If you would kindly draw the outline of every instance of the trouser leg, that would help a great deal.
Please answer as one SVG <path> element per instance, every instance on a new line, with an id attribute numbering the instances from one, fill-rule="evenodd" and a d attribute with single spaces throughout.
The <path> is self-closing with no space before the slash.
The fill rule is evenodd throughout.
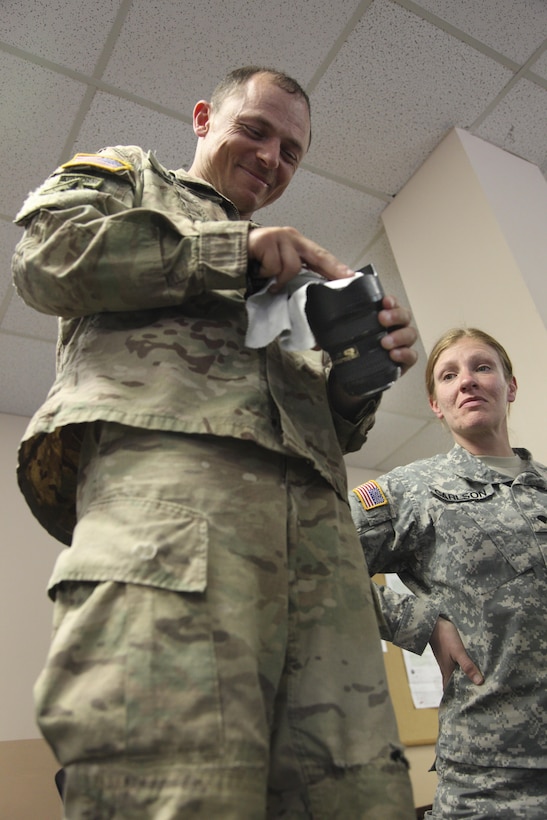
<path id="1" fill-rule="evenodd" d="M 289 572 L 287 657 L 282 681 L 279 689 L 269 777 L 269 817 L 313 818 L 317 820 L 406 820 L 415 816 L 406 762 L 399 756 L 397 732 L 387 690 L 383 659 L 368 577 L 348 505 L 331 492 L 325 492 L 324 482 L 299 462 L 287 462 L 288 512 L 288 566 Z"/>
<path id="2" fill-rule="evenodd" d="M 396 739 L 367 577 L 348 508 L 306 464 L 264 452 L 248 443 L 141 433 L 108 425 L 83 471 L 79 527 L 57 596 L 55 634 L 47 665 L 36 689 L 42 729 L 67 771 L 67 818 L 166 820 L 181 817 L 218 817 L 251 820 L 280 816 L 323 818 L 376 818 L 389 804 L 392 820 L 410 817 L 410 786 L 403 765 L 390 760 L 391 741 Z M 184 571 L 192 513 L 201 525 L 192 529 L 193 546 L 206 560 L 206 588 L 199 592 L 176 587 Z M 166 571 L 152 576 L 154 583 L 133 583 L 144 559 Z M 155 534 L 157 553 L 153 556 L 137 541 L 141 530 Z M 101 554 L 100 571 L 110 562 L 112 580 L 103 584 L 93 571 L 95 556 Z M 204 519 L 206 524 L 201 546 L 195 541 Z M 153 519 L 152 497 L 157 503 L 157 521 Z M 174 521 L 166 530 L 166 510 Z"/>
<path id="3" fill-rule="evenodd" d="M 58 585 L 55 609 L 55 632 L 47 664 L 35 690 L 40 726 L 67 771 L 66 807 L 69 818 L 142 818 L 194 816 L 264 818 L 270 730 L 276 689 L 284 663 L 286 626 L 286 522 L 280 496 L 286 496 L 280 458 L 272 467 L 259 448 L 213 440 L 207 447 L 196 437 L 151 436 L 109 427 L 99 437 L 83 469 L 79 525 L 62 569 L 66 579 Z M 194 565 L 184 590 L 185 568 L 198 551 L 206 565 L 206 589 L 192 592 L 192 579 L 201 569 Z M 150 565 L 150 582 L 134 583 L 144 561 Z M 111 582 L 97 581 L 109 561 Z M 193 540 L 191 557 L 185 553 L 190 536 Z M 150 545 L 159 547 L 154 558 Z M 193 511 L 199 527 L 192 526 Z"/>
<path id="4" fill-rule="evenodd" d="M 437 757 L 436 766 L 439 779 L 432 810 L 425 815 L 432 820 L 459 820 L 465 818 L 472 820 L 543 820 L 547 817 L 547 770 L 510 767 L 493 767 L 463 764 Z"/>

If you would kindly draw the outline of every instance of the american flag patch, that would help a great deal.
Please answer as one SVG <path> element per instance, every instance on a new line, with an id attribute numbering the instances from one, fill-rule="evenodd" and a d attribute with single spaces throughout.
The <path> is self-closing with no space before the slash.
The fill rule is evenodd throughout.
<path id="1" fill-rule="evenodd" d="M 78 153 L 70 160 L 64 163 L 61 167 L 65 169 L 67 168 L 80 167 L 86 168 L 89 167 L 94 167 L 115 173 L 119 173 L 125 170 L 132 170 L 133 166 L 129 162 L 120 160 L 115 158 L 102 155 L 83 153 Z"/>
<path id="2" fill-rule="evenodd" d="M 376 481 L 371 480 L 353 489 L 353 491 L 359 499 L 365 510 L 370 510 L 388 503 L 387 499 L 383 491 Z"/>

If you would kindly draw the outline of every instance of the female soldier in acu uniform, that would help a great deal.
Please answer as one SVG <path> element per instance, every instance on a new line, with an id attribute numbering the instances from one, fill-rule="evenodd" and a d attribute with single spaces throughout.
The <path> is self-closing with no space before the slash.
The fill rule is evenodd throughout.
<path id="1" fill-rule="evenodd" d="M 547 541 L 547 469 L 533 460 L 528 450 L 510 448 L 507 425 L 507 408 L 516 398 L 517 386 L 506 351 L 494 338 L 477 329 L 456 329 L 445 334 L 434 347 L 427 364 L 426 379 L 431 409 L 447 424 L 456 442 L 451 452 L 398 468 L 353 490 L 350 502 L 370 572 L 396 572 L 415 595 L 402 596 L 380 587 L 383 638 L 418 654 L 430 642 L 441 668 L 445 688 L 441 706 L 436 768 L 440 779 L 430 818 L 462 818 L 544 820 L 547 816 L 547 578 L 545 557 Z"/>

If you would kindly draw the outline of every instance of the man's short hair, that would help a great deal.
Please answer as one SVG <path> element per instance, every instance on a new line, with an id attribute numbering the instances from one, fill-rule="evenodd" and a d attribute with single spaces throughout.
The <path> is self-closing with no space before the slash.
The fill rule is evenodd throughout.
<path id="1" fill-rule="evenodd" d="M 218 84 L 212 92 L 211 101 L 213 108 L 220 108 L 224 100 L 237 89 L 247 84 L 252 77 L 262 74 L 268 75 L 274 84 L 288 93 L 297 95 L 305 101 L 311 120 L 311 107 L 308 95 L 298 82 L 283 72 L 267 67 L 251 65 L 238 68 L 230 72 Z"/>

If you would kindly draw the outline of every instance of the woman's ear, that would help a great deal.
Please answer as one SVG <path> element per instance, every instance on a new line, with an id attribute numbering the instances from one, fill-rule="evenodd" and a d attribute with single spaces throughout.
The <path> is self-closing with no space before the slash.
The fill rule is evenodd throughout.
<path id="1" fill-rule="evenodd" d="M 445 417 L 436 399 L 431 397 L 430 396 L 429 401 L 430 408 L 440 421 Z"/>
<path id="2" fill-rule="evenodd" d="M 508 384 L 508 392 L 507 401 L 511 403 L 515 401 L 518 387 L 517 382 L 515 377 L 513 376 Z"/>

